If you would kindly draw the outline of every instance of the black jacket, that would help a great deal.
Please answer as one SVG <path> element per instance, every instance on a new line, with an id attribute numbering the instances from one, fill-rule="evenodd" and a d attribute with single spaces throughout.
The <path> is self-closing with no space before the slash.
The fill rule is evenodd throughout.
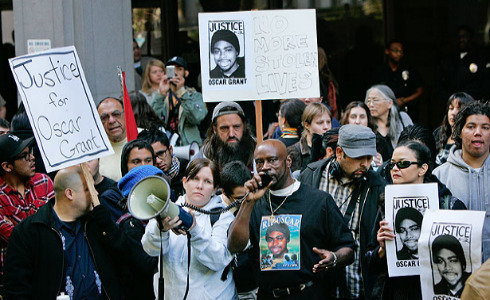
<path id="1" fill-rule="evenodd" d="M 377 244 L 376 234 L 379 227 L 379 223 L 382 219 L 382 215 L 384 211 L 384 207 L 379 203 L 380 195 L 384 190 L 386 183 L 383 178 L 370 169 L 365 177 L 359 183 L 358 187 L 354 189 L 351 199 L 360 199 L 359 230 L 358 234 L 359 238 L 360 254 L 361 252 L 360 261 L 365 294 L 367 299 L 368 298 L 378 277 L 370 271 L 367 265 L 366 259 L 363 254 Z M 309 164 L 305 170 L 301 174 L 299 180 L 303 183 L 309 184 L 317 188 L 319 187 L 322 174 L 329 162 L 336 158 L 330 158 Z"/>
<path id="2" fill-rule="evenodd" d="M 64 256 L 61 236 L 55 225 L 55 221 L 52 206 L 52 200 L 39 209 L 37 213 L 25 219 L 14 228 L 9 240 L 4 272 L 4 299 L 55 299 L 63 289 L 62 284 L 64 264 Z M 124 299 L 123 285 L 120 281 L 119 275 L 123 273 L 125 252 L 127 245 L 116 225 L 111 221 L 108 210 L 102 205 L 98 205 L 95 209 L 81 219 L 91 255 L 102 283 L 103 293 L 107 299 Z"/>
<path id="3" fill-rule="evenodd" d="M 119 228 L 123 231 L 128 242 L 132 244 L 131 260 L 129 263 L 129 269 L 130 273 L 126 275 L 129 281 L 126 286 L 127 290 L 127 299 L 150 300 L 155 300 L 153 281 L 153 277 L 157 270 L 158 256 L 156 257 L 149 256 L 144 250 L 141 243 L 142 236 L 145 232 L 145 223 L 135 218 L 128 214 L 124 214 L 118 221 Z"/>

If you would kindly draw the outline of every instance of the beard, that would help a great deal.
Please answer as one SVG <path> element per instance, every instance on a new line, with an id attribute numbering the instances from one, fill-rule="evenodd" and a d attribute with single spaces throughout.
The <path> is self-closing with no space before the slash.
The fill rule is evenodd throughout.
<path id="1" fill-rule="evenodd" d="M 349 177 L 350 179 L 356 181 L 354 180 L 359 180 L 367 175 L 368 170 L 363 168 L 359 169 L 358 169 L 351 173 Z M 362 174 L 355 174 L 358 172 L 362 172 Z"/>
<path id="2" fill-rule="evenodd" d="M 225 142 L 218 138 L 216 138 L 216 147 L 214 151 L 213 159 L 218 165 L 221 170 L 225 164 L 229 162 L 237 160 L 242 161 L 247 167 L 250 163 L 250 151 L 254 149 L 254 145 L 249 145 L 243 138 L 239 139 L 235 138 L 238 142 L 229 143 L 228 140 Z"/>

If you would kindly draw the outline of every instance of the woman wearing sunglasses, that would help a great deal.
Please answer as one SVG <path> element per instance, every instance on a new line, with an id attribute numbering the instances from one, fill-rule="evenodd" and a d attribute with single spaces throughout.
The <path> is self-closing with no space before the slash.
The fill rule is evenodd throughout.
<path id="1" fill-rule="evenodd" d="M 388 164 L 388 169 L 390 172 L 393 184 L 410 184 L 434 182 L 438 183 L 440 206 L 441 209 L 466 209 L 463 203 L 451 195 L 451 193 L 444 184 L 440 183 L 436 177 L 431 174 L 432 170 L 432 165 L 431 152 L 427 146 L 418 141 L 409 140 L 398 144 L 394 151 L 391 160 Z M 384 299 L 422 299 L 420 287 L 420 279 L 418 275 L 417 276 L 395 277 L 387 278 L 384 288 L 381 292 Z M 386 255 L 385 241 L 395 239 L 393 229 L 389 226 L 387 221 L 383 220 L 377 233 L 378 246 L 366 254 L 370 257 L 371 267 L 375 269 L 382 265 L 386 266 Z M 400 235 L 400 227 L 397 223 L 397 234 Z"/>

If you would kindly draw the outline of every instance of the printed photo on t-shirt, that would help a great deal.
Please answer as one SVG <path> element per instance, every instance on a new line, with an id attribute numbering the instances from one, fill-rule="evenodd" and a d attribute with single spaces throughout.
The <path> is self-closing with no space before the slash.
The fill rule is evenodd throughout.
<path id="1" fill-rule="evenodd" d="M 286 270 L 300 270 L 300 243 L 301 215 L 279 215 L 277 216 L 263 216 L 261 221 L 260 232 L 260 240 L 259 244 L 260 250 L 260 265 L 261 271 Z"/>

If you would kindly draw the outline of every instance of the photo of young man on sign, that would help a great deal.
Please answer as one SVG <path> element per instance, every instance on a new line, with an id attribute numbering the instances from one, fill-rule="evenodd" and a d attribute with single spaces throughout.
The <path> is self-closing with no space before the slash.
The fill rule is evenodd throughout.
<path id="1" fill-rule="evenodd" d="M 227 29 L 220 29 L 212 34 L 210 45 L 210 64 L 211 62 L 210 71 L 210 78 L 245 78 L 245 60 L 244 55 L 240 56 L 240 51 L 244 52 L 244 48 L 240 46 L 238 35 Z M 214 68 L 212 67 L 214 62 Z"/>
<path id="2" fill-rule="evenodd" d="M 405 207 L 398 210 L 395 219 L 395 225 L 396 233 L 401 241 L 401 245 L 397 245 L 397 250 L 396 254 L 398 260 L 406 260 L 417 259 L 419 258 L 418 251 L 418 240 L 420 236 L 423 216 L 417 209 L 410 207 Z M 395 242 L 398 242 L 398 239 L 395 239 Z"/>
<path id="3" fill-rule="evenodd" d="M 461 243 L 455 236 L 445 234 L 447 235 L 441 235 L 434 239 L 432 246 L 432 261 L 435 267 L 433 269 L 440 279 L 438 282 L 434 277 L 434 294 L 439 295 L 445 295 L 460 298 L 466 281 L 471 274 L 470 272 L 466 272 L 467 265 L 464 251 Z"/>
<path id="4" fill-rule="evenodd" d="M 224 20 L 222 21 L 210 21 L 208 25 L 209 31 L 209 45 L 210 49 L 209 56 L 209 77 L 214 79 L 225 78 L 245 78 L 245 48 L 244 37 L 245 33 L 244 28 L 244 21 L 240 20 Z"/>

